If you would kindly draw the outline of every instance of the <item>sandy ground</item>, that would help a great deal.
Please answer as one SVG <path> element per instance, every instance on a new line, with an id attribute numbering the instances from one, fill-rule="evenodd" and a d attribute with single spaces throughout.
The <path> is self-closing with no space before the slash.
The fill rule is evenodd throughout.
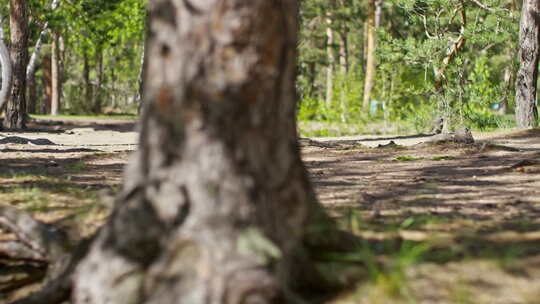
<path id="1" fill-rule="evenodd" d="M 29 132 L 0 132 L 0 147 L 8 145 L 18 144 L 15 140 L 6 140 L 6 137 L 20 137 L 34 140 L 38 140 L 36 144 L 30 143 L 25 147 L 33 150 L 48 149 L 63 151 L 74 149 L 85 149 L 89 152 L 112 152 L 131 151 L 136 149 L 137 145 L 137 135 L 134 122 L 126 120 L 68 120 L 60 121 L 49 120 L 42 121 L 38 124 L 34 123 L 29 124 Z M 48 144 L 43 144 L 39 143 L 39 139 L 45 139 L 51 142 Z"/>

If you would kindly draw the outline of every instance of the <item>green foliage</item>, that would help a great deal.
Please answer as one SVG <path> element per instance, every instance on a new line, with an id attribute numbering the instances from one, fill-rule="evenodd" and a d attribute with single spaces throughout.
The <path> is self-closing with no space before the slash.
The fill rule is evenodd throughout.
<path id="1" fill-rule="evenodd" d="M 414 0 L 395 0 L 391 5 L 395 5 L 399 15 L 415 26 L 413 31 L 399 35 L 388 28 L 383 29 L 380 34 L 379 58 L 381 70 L 389 72 L 399 63 L 406 63 L 400 69 L 411 71 L 416 70 L 416 75 L 424 77 L 407 77 L 404 81 L 398 78 L 398 82 L 408 84 L 403 87 L 397 87 L 396 94 L 402 103 L 414 103 L 408 109 L 417 109 L 427 102 L 438 106 L 429 106 L 424 112 L 439 113 L 449 119 L 455 124 L 467 125 L 480 130 L 495 128 L 502 125 L 500 117 L 491 110 L 491 106 L 500 102 L 504 94 L 512 96 L 512 92 L 504 92 L 502 69 L 515 64 L 510 56 L 512 49 L 508 41 L 517 41 L 517 25 L 514 21 L 512 12 L 503 8 L 505 4 L 498 0 L 487 1 L 485 5 L 494 9 L 489 12 L 467 2 L 463 8 L 466 18 L 463 25 L 458 13 L 461 9 L 461 1 L 447 0 L 437 0 L 421 2 Z M 452 58 L 447 59 L 459 36 L 463 36 L 465 44 Z M 435 89 L 437 78 L 434 72 L 443 69 L 442 89 Z M 409 117 L 411 111 L 397 111 Z"/>
<path id="2" fill-rule="evenodd" d="M 480 129 L 485 129 L 497 127 L 496 115 L 491 110 L 491 105 L 500 99 L 499 86 L 496 86 L 491 76 L 491 72 L 489 68 L 487 57 L 479 57 L 474 63 L 473 69 L 468 77 L 466 90 L 467 94 L 467 101 L 464 106 L 464 114 L 473 127 Z"/>
<path id="3" fill-rule="evenodd" d="M 298 90 L 300 94 L 299 121 L 354 123 L 364 126 L 382 121 L 386 123 L 404 122 L 417 132 L 430 132 L 435 116 L 446 116 L 451 128 L 464 125 L 481 130 L 512 126 L 512 121 L 492 109 L 503 100 L 507 100 L 512 111 L 513 81 L 505 82 L 504 69 L 516 70 L 516 59 L 513 55 L 518 33 L 518 11 L 508 7 L 505 0 L 490 0 L 482 2 L 489 10 L 480 7 L 472 2 L 455 0 L 400 0 L 384 1 L 382 9 L 383 19 L 377 33 L 377 64 L 376 81 L 372 97 L 372 108 L 368 111 L 363 110 L 360 105 L 363 98 L 365 31 L 365 19 L 366 3 L 345 1 L 327 2 L 315 0 L 304 0 L 301 12 L 301 24 Z M 334 74 L 332 102 L 325 104 L 326 76 L 328 66 L 333 67 Z M 349 71 L 343 72 L 343 46 L 346 41 Z M 327 34 L 328 27 L 333 31 L 333 44 L 328 45 Z M 465 42 L 457 51 L 452 52 L 460 38 Z M 331 47 L 334 61 L 327 55 L 327 47 Z"/>
<path id="4" fill-rule="evenodd" d="M 317 97 L 308 95 L 303 98 L 300 103 L 298 113 L 299 120 L 304 121 L 329 121 L 347 123 L 361 123 L 366 119 L 366 115 L 362 111 L 360 101 L 363 93 L 360 86 L 358 86 L 362 78 L 356 73 L 344 75 L 338 75 L 334 81 L 334 94 L 330 104 L 326 104 L 325 101 Z"/>
<path id="5" fill-rule="evenodd" d="M 66 113 L 85 113 L 92 109 L 91 100 L 86 100 L 84 89 L 88 85 L 92 90 L 90 97 L 100 95 L 105 111 L 134 112 L 137 107 L 135 103 L 139 87 L 138 79 L 141 68 L 141 55 L 144 38 L 146 13 L 146 0 L 60 0 L 56 10 L 51 7 L 53 0 L 28 0 L 30 53 L 46 23 L 50 33 L 54 33 L 61 37 L 62 49 L 60 53 L 63 76 L 63 104 L 60 110 Z M 9 0 L 0 0 L 0 13 L 3 18 L 4 38 L 9 37 Z M 37 84 L 37 96 L 43 96 L 46 87 L 40 80 L 44 77 L 42 64 L 39 64 L 36 74 Z M 42 51 L 44 57 L 50 56 L 51 37 L 47 34 Z M 97 87 L 96 83 L 99 76 L 99 58 L 103 58 L 103 68 L 101 85 Z M 83 68 L 85 61 L 89 72 L 89 83 L 85 83 Z M 43 63 L 40 58 L 37 63 Z M 38 109 L 42 108 L 38 103 Z M 43 100 L 39 97 L 38 102 Z"/>
<path id="6" fill-rule="evenodd" d="M 394 130 L 425 132 L 430 130 L 435 116 L 444 116 L 455 125 L 462 124 L 481 130 L 512 126 L 512 121 L 491 109 L 502 100 L 508 100 L 512 111 L 513 84 L 507 85 L 504 80 L 504 69 L 509 68 L 515 72 L 516 62 L 514 47 L 517 43 L 519 10 L 509 7 L 506 0 L 487 0 L 482 2 L 489 10 L 480 7 L 473 2 L 454 0 L 398 0 L 382 1 L 380 26 L 377 33 L 377 68 L 375 86 L 371 97 L 373 104 L 369 111 L 362 108 L 365 56 L 367 2 L 350 0 L 301 0 L 297 89 L 301 102 L 298 109 L 299 120 L 351 125 L 358 131 L 384 133 Z M 34 44 L 44 24 L 48 22 L 52 30 L 62 37 L 66 48 L 62 55 L 64 71 L 64 113 L 86 113 L 92 110 L 89 97 L 99 95 L 108 111 L 135 112 L 137 105 L 140 66 L 146 19 L 145 0 L 78 0 L 62 1 L 56 10 L 51 9 L 51 0 L 30 0 L 30 45 Z M 326 105 L 326 75 L 328 66 L 334 71 L 332 100 Z M 461 37 L 465 40 L 464 46 L 448 60 L 455 43 Z M 102 85 L 97 87 L 99 58 L 103 58 Z M 8 0 L 1 0 L 0 15 L 8 17 Z M 50 39 L 46 39 L 44 53 L 50 53 Z M 83 75 L 84 65 L 88 68 L 89 84 Z M 382 130 L 374 130 L 369 126 L 384 124 Z M 329 28 L 333 34 L 332 44 L 327 38 Z M 38 89 L 39 96 L 45 90 L 40 82 Z M 37 79 L 43 78 L 42 71 L 38 69 Z M 328 130 L 319 133 L 335 134 L 340 133 Z M 92 90 L 88 96 L 84 91 L 86 86 Z M 460 11 L 465 12 L 465 23 L 461 18 Z M 8 30 L 8 22 L 3 21 L 4 30 Z M 437 70 L 443 73 L 439 78 Z"/>

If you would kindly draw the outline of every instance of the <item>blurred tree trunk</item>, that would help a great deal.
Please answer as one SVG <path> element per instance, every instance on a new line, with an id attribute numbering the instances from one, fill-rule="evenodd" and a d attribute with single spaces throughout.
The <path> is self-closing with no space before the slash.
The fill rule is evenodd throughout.
<path id="1" fill-rule="evenodd" d="M 326 42 L 327 54 L 326 81 L 326 90 L 325 101 L 327 106 L 330 106 L 332 102 L 333 96 L 334 69 L 335 60 L 334 49 L 334 33 L 332 27 L 332 15 L 328 12 L 325 19 L 327 25 L 326 30 L 327 44 Z"/>
<path id="2" fill-rule="evenodd" d="M 147 49 L 146 44 L 147 39 L 149 35 L 148 16 L 146 16 L 144 24 L 144 32 L 142 48 L 140 60 L 140 68 L 138 80 L 138 91 L 136 96 L 134 99 L 137 104 L 137 113 L 140 114 L 143 106 L 144 96 L 143 96 L 145 81 L 144 76 L 146 72 L 148 59 L 146 57 L 147 54 L 146 49 Z"/>
<path id="3" fill-rule="evenodd" d="M 316 88 L 316 78 L 317 74 L 316 63 L 315 61 L 309 61 L 308 64 L 307 68 L 308 82 L 308 96 L 313 96 L 316 92 L 318 95 Z"/>
<path id="4" fill-rule="evenodd" d="M 368 7 L 366 25 L 366 49 L 365 53 L 366 59 L 366 70 L 364 82 L 363 108 L 368 110 L 375 80 L 376 66 L 375 56 L 376 44 L 376 32 L 380 18 L 381 10 L 381 5 L 380 0 L 368 0 Z"/>
<path id="5" fill-rule="evenodd" d="M 346 29 L 338 34 L 340 34 L 340 49 L 339 53 L 341 73 L 344 75 L 348 74 L 349 68 L 349 59 L 348 42 L 347 31 Z"/>
<path id="6" fill-rule="evenodd" d="M 348 34 L 349 30 L 347 24 L 341 24 L 339 32 L 339 39 L 340 37 L 339 46 L 339 60 L 341 72 L 344 75 L 348 73 L 349 69 L 349 55 Z M 347 5 L 343 0 L 338 1 L 340 9 L 345 9 Z"/>
<path id="7" fill-rule="evenodd" d="M 445 87 L 445 75 L 448 68 L 459 53 L 464 49 L 466 42 L 466 37 L 465 32 L 467 24 L 467 17 L 465 4 L 464 0 L 459 0 L 459 5 L 457 13 L 459 13 L 460 19 L 460 35 L 452 43 L 447 54 L 443 59 L 440 68 L 434 68 L 435 82 L 434 84 L 435 94 L 443 95 Z M 437 134 L 450 132 L 450 123 L 452 114 L 449 109 L 451 106 L 445 102 L 443 98 L 440 98 L 437 105 L 438 111 L 437 117 L 435 118 L 432 131 Z"/>
<path id="8" fill-rule="evenodd" d="M 43 44 L 45 38 L 49 29 L 49 23 L 50 22 L 46 21 L 37 39 L 35 44 L 27 66 L 26 72 L 27 82 L 35 81 L 35 79 L 31 80 L 30 78 L 35 76 L 35 72 Z M 59 4 L 59 0 L 53 0 L 51 4 L 52 10 L 56 10 Z"/>
<path id="9" fill-rule="evenodd" d="M 0 112 L 2 112 L 6 104 L 11 93 L 12 69 L 10 54 L 8 49 L 3 40 L 3 31 L 0 25 L 0 55 L 1 71 L 2 69 L 1 76 L 2 80 L 1 84 L 0 95 Z M 1 16 L 0 19 L 0 24 L 2 24 L 1 21 Z"/>
<path id="10" fill-rule="evenodd" d="M 28 91 L 27 106 L 27 112 L 30 114 L 36 114 L 37 90 L 37 86 L 35 78 L 35 74 L 36 70 L 34 68 L 34 74 L 27 78 L 28 83 L 27 84 Z"/>
<path id="11" fill-rule="evenodd" d="M 25 98 L 26 92 L 26 69 L 28 58 L 28 19 L 27 4 L 25 0 L 10 0 L 10 27 L 11 39 L 10 52 L 12 64 L 13 78 L 10 98 L 7 104 L 3 126 L 9 129 L 21 129 L 26 128 L 25 115 L 26 117 L 26 102 Z"/>
<path id="12" fill-rule="evenodd" d="M 41 106 L 41 114 L 48 114 L 50 113 L 52 97 L 52 84 L 51 61 L 51 56 L 48 54 L 44 54 L 42 59 L 43 89 L 43 102 Z"/>
<path id="13" fill-rule="evenodd" d="M 63 108 L 67 108 L 69 107 L 67 98 L 66 100 L 62 99 L 63 95 L 64 82 L 65 78 L 65 69 L 66 49 L 64 37 L 60 34 L 58 34 L 58 68 L 59 72 L 58 79 L 58 86 L 60 102 L 60 109 Z"/>
<path id="14" fill-rule="evenodd" d="M 539 54 L 540 24 L 539 16 L 540 14 L 540 2 L 536 0 L 524 0 L 523 5 L 520 26 L 519 49 L 519 53 L 520 66 L 516 76 L 516 120 L 518 128 L 523 128 L 536 127 L 538 123 L 537 100 L 537 87 Z"/>
<path id="15" fill-rule="evenodd" d="M 513 61 L 515 50 L 515 45 L 511 45 L 507 47 L 506 55 L 509 59 L 508 63 L 504 69 L 503 76 L 504 86 L 502 99 L 499 103 L 499 108 L 498 110 L 499 114 L 503 115 L 507 114 L 510 96 L 510 92 L 512 92 L 514 88 L 515 82 L 515 71 Z M 517 4 L 515 0 L 508 0 L 508 6 L 512 16 L 517 12 Z"/>
<path id="16" fill-rule="evenodd" d="M 102 99 L 103 95 L 102 88 L 104 75 L 103 70 L 103 47 L 98 47 L 96 51 L 96 55 L 95 59 L 96 63 L 96 84 L 93 93 L 92 107 L 92 111 L 94 114 L 98 114 L 102 113 L 103 101 Z"/>
<path id="17" fill-rule="evenodd" d="M 302 243 L 321 209 L 316 200 L 300 157 L 295 121 L 296 93 L 295 89 L 298 3 L 294 0 L 221 0 L 190 2 L 155 0 L 148 2 L 152 32 L 148 45 L 148 68 L 145 74 L 145 108 L 141 120 L 140 148 L 128 166 L 123 193 L 110 220 L 102 229 L 89 252 L 75 273 L 73 304 L 108 303 L 183 303 L 187 304 L 220 303 L 234 304 L 251 303 L 290 303 L 291 286 L 308 282 L 312 277 L 299 278 L 303 273 L 294 271 L 310 263 L 293 262 L 294 253 L 302 247 Z"/>
<path id="18" fill-rule="evenodd" d="M 51 67 L 52 89 L 51 106 L 51 110 L 50 115 L 58 115 L 60 106 L 61 99 L 60 80 L 61 82 L 60 67 L 59 39 L 57 34 L 54 33 L 50 36 L 52 37 L 51 60 Z"/>
<path id="19" fill-rule="evenodd" d="M 90 110 L 91 110 L 92 95 L 93 95 L 92 85 L 90 81 L 90 67 L 88 51 L 86 47 L 83 47 L 83 70 L 84 92 L 84 99 L 85 109 Z"/>
<path id="20" fill-rule="evenodd" d="M 110 99 L 110 105 L 113 110 L 117 108 L 117 100 L 116 87 L 116 83 L 117 77 L 115 72 L 117 67 L 117 61 L 116 57 L 113 56 L 110 63 L 109 62 L 110 78 L 110 92 L 111 90 Z"/>
<path id="21" fill-rule="evenodd" d="M 147 45 L 143 44 L 141 56 L 140 61 L 140 69 L 138 81 L 138 91 L 137 98 L 136 96 L 135 100 L 137 103 L 137 113 L 140 114 L 143 106 L 144 97 L 143 96 L 145 80 L 144 82 L 144 76 L 146 72 L 147 66 L 146 50 L 146 46 Z"/>

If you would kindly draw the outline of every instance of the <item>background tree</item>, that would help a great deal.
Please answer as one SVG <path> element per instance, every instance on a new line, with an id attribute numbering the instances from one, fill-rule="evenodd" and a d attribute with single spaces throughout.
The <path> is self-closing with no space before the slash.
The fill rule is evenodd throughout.
<path id="1" fill-rule="evenodd" d="M 431 127 L 434 116 L 445 116 L 448 130 L 462 124 L 481 129 L 497 127 L 506 123 L 506 119 L 491 109 L 498 105 L 508 90 L 513 91 L 513 86 L 509 87 L 504 81 L 504 68 L 515 65 L 514 57 L 508 54 L 513 45 L 507 41 L 517 41 L 517 29 L 513 12 L 508 7 L 508 1 L 487 1 L 483 3 L 470 1 L 450 0 L 430 1 L 405 0 L 399 1 L 400 5 L 393 7 L 393 21 L 403 20 L 406 26 L 389 25 L 380 33 L 378 58 L 381 74 L 378 79 L 380 88 L 391 86 L 393 90 L 385 92 L 390 116 L 402 119 L 410 119 L 419 126 Z"/>
<path id="2" fill-rule="evenodd" d="M 11 92 L 12 69 L 11 65 L 11 61 L 9 51 L 4 41 L 4 32 L 2 27 L 3 21 L 0 16 L 0 63 L 2 71 L 1 77 L 2 81 L 0 91 L 0 112 L 3 110 L 6 103 Z"/>
<path id="3" fill-rule="evenodd" d="M 25 128 L 26 102 L 25 96 L 26 94 L 26 69 L 28 57 L 28 19 L 27 4 L 25 0 L 10 0 L 10 31 L 11 41 L 10 50 L 11 60 L 13 64 L 13 78 L 10 98 L 7 104 L 3 126 L 9 129 L 20 129 Z"/>
<path id="4" fill-rule="evenodd" d="M 368 66 L 368 34 L 365 30 L 369 1 L 339 1 L 333 2 L 314 0 L 302 1 L 301 20 L 299 75 L 298 86 L 301 98 L 299 117 L 304 135 L 338 135 L 382 132 L 399 133 L 427 132 L 432 129 L 434 117 L 447 116 L 449 132 L 459 124 L 482 130 L 514 125 L 512 119 L 495 110 L 505 103 L 510 113 L 514 108 L 514 81 L 506 81 L 516 68 L 515 47 L 518 43 L 517 11 L 513 8 L 516 3 L 506 0 L 465 1 L 455 0 L 438 0 L 434 1 L 412 0 L 380 1 L 379 9 L 382 16 L 378 29 L 372 32 L 377 43 L 373 58 L 377 63 L 377 72 L 373 78 L 373 85 L 366 88 L 365 83 L 370 77 Z M 333 54 L 338 54 L 335 64 L 341 64 L 341 53 L 348 53 L 348 69 L 334 69 L 332 85 L 332 102 L 328 104 L 325 92 L 329 85 L 326 80 L 326 69 L 330 65 L 325 47 L 327 25 L 321 17 L 331 15 L 334 35 Z M 361 106 L 366 94 L 375 102 L 368 112 Z M 328 128 L 319 131 L 310 130 L 313 121 Z M 343 36 L 347 46 L 342 49 Z"/>
<path id="5" fill-rule="evenodd" d="M 376 69 L 375 53 L 376 47 L 376 29 L 380 26 L 381 10 L 381 0 L 369 0 L 368 2 L 366 26 L 366 41 L 365 45 L 366 61 L 366 71 L 364 85 L 363 108 L 366 109 L 369 107 L 371 98 L 371 92 L 374 86 Z"/>
<path id="6" fill-rule="evenodd" d="M 326 15 L 325 21 L 327 25 L 326 32 L 326 43 L 327 57 L 328 63 L 326 69 L 327 69 L 326 82 L 326 94 L 325 98 L 327 106 L 331 105 L 333 98 L 333 89 L 335 60 L 334 39 L 334 32 L 332 26 L 332 16 L 331 12 L 327 12 Z"/>
<path id="7" fill-rule="evenodd" d="M 540 2 L 535 0 L 524 0 L 523 3 L 519 35 L 519 52 L 520 66 L 516 78 L 516 119 L 518 127 L 523 128 L 536 127 L 538 123 L 537 98 L 538 65 L 539 59 L 540 19 L 539 21 L 540 11 Z"/>

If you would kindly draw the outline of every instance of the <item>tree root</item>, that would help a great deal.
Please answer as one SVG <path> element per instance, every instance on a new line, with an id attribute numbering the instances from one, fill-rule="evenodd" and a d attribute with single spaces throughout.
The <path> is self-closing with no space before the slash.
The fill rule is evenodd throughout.
<path id="1" fill-rule="evenodd" d="M 0 207 L 0 228 L 14 234 L 17 240 L 12 240 L 0 242 L 0 256 L 5 257 L 9 264 L 17 264 L 9 270 L 3 272 L 0 278 L 0 292 L 8 292 L 44 280 L 42 288 L 38 291 L 25 298 L 15 301 L 14 304 L 61 303 L 69 298 L 72 286 L 72 275 L 78 263 L 85 255 L 93 238 L 86 239 L 78 243 L 70 240 L 65 232 L 53 226 L 38 221 L 28 214 L 24 212 L 11 207 Z"/>
<path id="2" fill-rule="evenodd" d="M 93 238 L 86 239 L 80 242 L 71 255 L 67 256 L 65 266 L 57 276 L 51 277 L 48 272 L 48 278 L 42 288 L 38 291 L 25 298 L 16 301 L 12 304 L 54 304 L 61 303 L 69 299 L 72 289 L 72 280 L 75 269 L 79 263 L 88 251 L 93 240 Z"/>
<path id="3" fill-rule="evenodd" d="M 45 260 L 42 254 L 33 250 L 25 244 L 15 241 L 5 241 L 0 243 L 0 256 L 4 256 L 11 260 L 21 260 L 40 261 L 44 262 Z"/>

